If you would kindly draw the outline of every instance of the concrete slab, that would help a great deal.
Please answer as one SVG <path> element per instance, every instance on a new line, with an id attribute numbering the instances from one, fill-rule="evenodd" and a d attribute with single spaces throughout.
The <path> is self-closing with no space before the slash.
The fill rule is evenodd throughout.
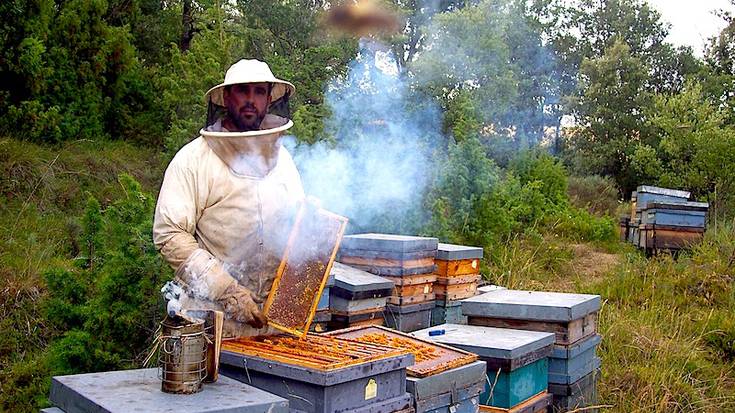
<path id="1" fill-rule="evenodd" d="M 479 247 L 466 246 L 454 244 L 439 243 L 436 255 L 436 259 L 443 260 L 457 260 L 481 258 L 483 257 L 483 249 Z"/>
<path id="2" fill-rule="evenodd" d="M 466 299 L 462 301 L 463 314 L 467 316 L 540 321 L 567 322 L 581 318 L 600 309 L 600 296 L 596 295 L 514 290 L 497 290 Z"/>
<path id="3" fill-rule="evenodd" d="M 188 395 L 169 394 L 161 391 L 161 381 L 158 377 L 157 369 L 139 369 L 133 370 L 105 372 L 53 377 L 52 382 L 50 400 L 66 413 L 124 413 L 137 412 L 156 413 L 160 412 L 257 413 L 288 413 L 288 400 L 221 375 L 216 383 L 204 384 L 201 392 Z"/>
<path id="4" fill-rule="evenodd" d="M 436 250 L 438 246 L 438 238 L 433 238 L 390 234 L 369 233 L 365 234 L 360 234 L 345 236 L 341 243 L 341 248 L 352 250 L 356 249 L 363 250 L 403 252 L 412 252 L 428 250 Z"/>
<path id="5" fill-rule="evenodd" d="M 393 289 L 394 283 L 387 279 L 356 268 L 338 262 L 334 262 L 331 273 L 335 276 L 334 287 L 353 292 L 378 290 L 387 289 Z"/>
<path id="6" fill-rule="evenodd" d="M 417 331 L 411 334 L 423 339 L 452 346 L 477 354 L 483 358 L 494 358 L 511 360 L 518 359 L 530 353 L 552 345 L 555 339 L 555 335 L 551 333 L 529 331 L 454 324 L 443 324 L 433 327 Z M 430 336 L 428 332 L 444 330 L 442 335 Z"/>

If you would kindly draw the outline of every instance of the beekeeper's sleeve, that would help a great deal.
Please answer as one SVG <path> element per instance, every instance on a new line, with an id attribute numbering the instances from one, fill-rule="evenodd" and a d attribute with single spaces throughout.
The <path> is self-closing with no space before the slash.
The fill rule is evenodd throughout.
<path id="1" fill-rule="evenodd" d="M 205 179 L 198 176 L 196 169 L 190 165 L 185 165 L 184 158 L 180 152 L 172 161 L 166 171 L 158 199 L 154 219 L 153 236 L 155 244 L 166 260 L 176 272 L 176 276 L 186 284 L 195 297 L 217 301 L 227 288 L 237 281 L 224 270 L 221 262 L 208 251 L 200 247 L 194 236 L 196 225 L 206 201 L 206 194 L 199 193 L 198 188 L 205 188 L 196 179 Z"/>

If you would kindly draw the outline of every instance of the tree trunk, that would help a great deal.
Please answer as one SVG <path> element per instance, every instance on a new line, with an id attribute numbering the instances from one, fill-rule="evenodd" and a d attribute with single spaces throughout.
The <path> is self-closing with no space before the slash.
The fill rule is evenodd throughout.
<path id="1" fill-rule="evenodd" d="M 180 49 L 184 52 L 188 51 L 193 35 L 194 27 L 193 29 L 192 6 L 191 0 L 183 0 L 182 25 L 182 34 L 180 44 Z"/>

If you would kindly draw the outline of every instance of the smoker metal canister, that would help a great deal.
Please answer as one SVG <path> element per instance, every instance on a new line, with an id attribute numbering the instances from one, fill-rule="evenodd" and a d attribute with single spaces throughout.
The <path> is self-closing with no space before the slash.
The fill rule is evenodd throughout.
<path id="1" fill-rule="evenodd" d="M 159 352 L 159 365 L 162 382 L 162 391 L 168 393 L 191 394 L 201 390 L 202 383 L 207 373 L 206 359 L 207 353 L 207 340 L 204 330 L 204 321 L 181 323 L 166 317 L 161 323 L 161 340 Z"/>

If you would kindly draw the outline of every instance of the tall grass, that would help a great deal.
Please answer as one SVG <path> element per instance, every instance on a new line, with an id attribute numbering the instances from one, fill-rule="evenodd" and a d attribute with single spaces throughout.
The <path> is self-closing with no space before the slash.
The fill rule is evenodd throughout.
<path id="1" fill-rule="evenodd" d="M 599 385 L 600 403 L 613 406 L 610 412 L 735 412 L 735 275 L 735 234 L 732 223 L 709 231 L 703 242 L 676 259 L 664 254 L 650 260 L 628 247 L 613 248 L 617 260 L 605 268 L 582 268 L 574 264 L 580 260 L 576 247 L 563 238 L 547 236 L 541 240 L 517 239 L 493 252 L 488 267 L 490 280 L 509 287 L 553 291 L 571 291 L 600 294 L 603 300 L 599 321 L 599 332 L 604 337 L 598 353 L 602 360 L 602 378 Z M 587 266 L 592 266 L 610 256 L 610 249 L 597 247 Z"/>

